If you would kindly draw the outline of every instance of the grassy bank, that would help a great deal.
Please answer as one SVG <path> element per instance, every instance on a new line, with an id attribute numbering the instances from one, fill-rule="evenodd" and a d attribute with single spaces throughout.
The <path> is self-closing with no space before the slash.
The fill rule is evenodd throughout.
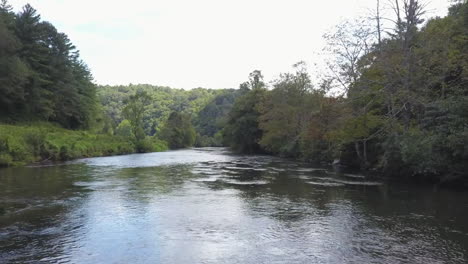
<path id="1" fill-rule="evenodd" d="M 147 138 L 135 145 L 130 139 L 123 137 L 104 134 L 97 134 L 87 131 L 77 131 L 64 129 L 49 123 L 37 123 L 35 124 L 13 125 L 0 124 L 0 167 L 23 165 L 34 162 L 68 160 L 77 158 L 115 155 L 139 152 L 147 152 L 162 151 L 167 149 L 167 144 L 163 141 L 151 138 Z"/>

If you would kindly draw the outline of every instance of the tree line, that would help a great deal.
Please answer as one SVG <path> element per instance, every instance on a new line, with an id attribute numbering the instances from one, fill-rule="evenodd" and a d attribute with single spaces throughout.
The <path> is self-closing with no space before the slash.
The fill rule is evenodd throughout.
<path id="1" fill-rule="evenodd" d="M 98 117 L 97 113 L 96 94 L 90 71 L 80 58 L 79 53 L 66 34 L 59 32 L 51 23 L 43 21 L 35 9 L 28 4 L 19 12 L 15 14 L 6 0 L 1 0 L 0 6 L 0 120 L 7 122 L 30 121 L 46 121 L 55 122 L 66 128 L 75 129 L 85 129 L 91 127 Z"/>
<path id="2" fill-rule="evenodd" d="M 96 89 L 106 117 L 104 129 L 107 133 L 130 137 L 138 141 L 148 137 L 156 138 L 166 141 L 171 148 L 218 146 L 223 146 L 221 131 L 227 121 L 227 117 L 236 99 L 243 91 L 232 89 L 211 89 L 199 88 L 188 90 L 142 84 L 107 86 L 100 86 Z"/>
<path id="3" fill-rule="evenodd" d="M 310 161 L 327 163 L 336 162 L 364 169 L 382 172 L 388 175 L 417 176 L 438 180 L 467 179 L 468 141 L 468 5 L 466 1 L 454 1 L 446 17 L 423 21 L 424 5 L 418 0 L 391 0 L 394 17 L 380 17 L 379 1 L 374 19 L 339 25 L 325 36 L 332 59 L 327 64 L 328 74 L 318 80 L 311 78 L 304 62 L 295 63 L 292 72 L 281 74 L 279 78 L 270 83 L 264 81 L 261 71 L 253 71 L 239 89 L 225 89 L 213 90 L 200 88 L 188 90 L 142 84 L 121 86 L 94 86 L 90 72 L 80 59 L 78 52 L 66 35 L 57 31 L 50 23 L 43 21 L 29 4 L 15 15 L 6 0 L 2 0 L 0 6 L 0 122 L 9 123 L 32 121 L 43 121 L 57 123 L 67 129 L 86 130 L 111 137 L 105 150 L 93 149 L 90 142 L 94 136 L 86 137 L 86 148 L 77 143 L 61 150 L 67 140 L 38 148 L 38 156 L 78 156 L 82 153 L 127 153 L 132 150 L 140 152 L 195 146 L 230 146 L 235 150 L 246 153 L 267 153 Z M 13 143 L 16 133 L 12 132 L 8 139 L 0 140 L 0 152 L 20 160 Z M 32 133 L 25 135 L 24 146 L 37 141 Z M 119 149 L 119 142 L 130 142 L 129 146 Z M 17 131 L 11 127 L 4 127 L 5 131 Z M 384 21 L 394 23 L 390 29 Z"/>
<path id="4" fill-rule="evenodd" d="M 85 63 L 80 59 L 79 52 L 66 35 L 58 31 L 51 23 L 42 20 L 40 15 L 29 3 L 15 14 L 6 0 L 0 0 L 0 122 L 7 124 L 20 124 L 41 127 L 41 122 L 55 123 L 66 129 L 90 131 L 94 133 L 123 137 L 132 142 L 137 152 L 144 152 L 165 149 L 166 144 L 174 148 L 197 146 L 218 146 L 222 144 L 219 132 L 237 93 L 235 89 L 214 90 L 199 88 L 188 91 L 149 85 L 107 86 L 95 86 L 91 73 Z M 8 136 L 4 132 L 2 141 L 9 142 L 3 151 L 9 155 L 12 153 L 13 132 Z"/>
<path id="5" fill-rule="evenodd" d="M 456 1 L 450 8 L 447 17 L 431 19 L 425 23 L 422 17 L 425 11 L 420 0 L 391 1 L 395 15 L 393 29 L 384 31 L 381 24 L 382 18 L 377 15 L 374 20 L 338 26 L 335 32 L 327 33 L 328 50 L 335 56 L 329 64 L 330 74 L 314 86 L 303 62 L 294 65 L 294 72 L 283 74 L 269 85 L 265 84 L 260 71 L 254 71 L 240 88 L 248 91 L 236 100 L 223 131 L 225 143 L 242 152 L 253 153 L 262 152 L 313 161 L 330 163 L 334 161 L 368 170 L 376 170 L 392 176 L 418 176 L 433 180 L 467 179 L 468 163 L 468 57 L 468 5 L 466 1 Z M 329 95 L 338 88 L 342 93 L 338 95 Z"/>

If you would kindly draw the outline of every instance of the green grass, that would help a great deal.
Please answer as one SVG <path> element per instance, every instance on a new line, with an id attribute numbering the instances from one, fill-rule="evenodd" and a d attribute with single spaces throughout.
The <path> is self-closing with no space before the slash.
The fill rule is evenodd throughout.
<path id="1" fill-rule="evenodd" d="M 0 167 L 22 165 L 30 163 L 49 160 L 53 161 L 68 160 L 77 158 L 115 155 L 139 152 L 150 152 L 167 150 L 167 144 L 163 141 L 148 137 L 142 142 L 135 144 L 127 138 L 104 134 L 95 134 L 88 131 L 77 131 L 64 129 L 49 123 L 34 123 L 32 124 L 24 124 L 12 125 L 0 124 Z"/>

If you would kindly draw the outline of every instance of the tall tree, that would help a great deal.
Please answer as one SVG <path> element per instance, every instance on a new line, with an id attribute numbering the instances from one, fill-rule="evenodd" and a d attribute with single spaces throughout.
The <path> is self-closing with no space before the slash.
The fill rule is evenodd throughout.
<path id="1" fill-rule="evenodd" d="M 96 93 L 91 74 L 84 63 L 79 58 L 79 54 L 75 47 L 64 33 L 60 33 L 52 24 L 41 20 L 40 16 L 32 6 L 27 5 L 17 14 L 12 13 L 11 8 L 7 1 L 3 0 L 0 4 L 0 88 L 2 95 L 0 109 L 0 118 L 13 121 L 24 120 L 39 120 L 56 122 L 64 127 L 73 129 L 84 128 L 90 128 L 99 114 L 96 99 Z"/>
<path id="2" fill-rule="evenodd" d="M 51 89 L 52 82 L 48 76 L 52 66 L 48 64 L 49 60 L 49 51 L 45 41 L 45 34 L 47 27 L 41 21 L 41 17 L 33 7 L 27 4 L 17 16 L 16 21 L 16 33 L 22 44 L 22 47 L 19 52 L 19 56 L 24 60 L 31 70 L 26 87 L 27 100 L 26 107 L 26 113 L 30 116 L 37 116 L 42 119 L 49 120 L 53 113 L 53 92 Z"/>
<path id="3" fill-rule="evenodd" d="M 192 125 L 190 118 L 187 114 L 183 114 L 178 112 L 172 112 L 169 117 L 164 127 L 161 132 L 161 138 L 166 141 L 171 149 L 175 149 L 189 147 L 193 146 L 195 142 L 196 137 L 196 133 L 194 128 Z"/>
<path id="4" fill-rule="evenodd" d="M 129 97 L 125 104 L 126 104 L 123 109 L 122 113 L 125 119 L 129 120 L 132 127 L 132 131 L 136 141 L 140 141 L 144 139 L 146 135 L 143 128 L 143 118 L 146 107 L 150 103 L 150 98 L 146 92 L 142 91 L 138 91 L 137 93 Z"/>
<path id="5" fill-rule="evenodd" d="M 11 117 L 21 110 L 21 106 L 25 106 L 25 83 L 29 74 L 29 70 L 25 63 L 18 57 L 18 52 L 21 47 L 21 43 L 15 35 L 14 28 L 14 15 L 11 11 L 11 6 L 4 0 L 0 5 L 0 92 L 3 96 L 0 96 L 0 116 L 2 115 Z"/>
<path id="6" fill-rule="evenodd" d="M 259 117 L 260 122 L 259 126 L 263 133 L 260 142 L 261 146 L 271 152 L 289 156 L 294 156 L 300 152 L 301 134 L 305 129 L 312 109 L 315 105 L 307 103 L 309 94 L 312 89 L 311 81 L 307 71 L 305 63 L 300 62 L 294 65 L 295 73 L 290 73 L 282 74 L 279 80 L 274 83 L 272 91 L 266 95 L 259 109 L 261 114 Z"/>
<path id="7" fill-rule="evenodd" d="M 258 122 L 260 114 L 258 107 L 263 98 L 266 93 L 266 86 L 263 81 L 263 77 L 260 71 L 257 70 L 250 73 L 248 82 L 241 84 L 240 88 L 245 94 L 237 98 L 230 113 L 225 127 L 223 130 L 224 139 L 226 143 L 239 152 L 252 153 L 261 152 L 262 148 L 260 147 L 259 142 L 262 136 L 262 132 Z"/>

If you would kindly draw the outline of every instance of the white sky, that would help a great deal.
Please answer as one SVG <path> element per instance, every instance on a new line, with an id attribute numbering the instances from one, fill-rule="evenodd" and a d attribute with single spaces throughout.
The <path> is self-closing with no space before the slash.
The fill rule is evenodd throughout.
<path id="1" fill-rule="evenodd" d="M 187 89 L 196 87 L 215 88 L 237 88 L 239 84 L 247 79 L 250 72 L 257 69 L 262 71 L 267 81 L 272 80 L 280 73 L 291 70 L 291 65 L 301 60 L 306 60 L 312 73 L 313 64 L 319 60 L 318 54 L 324 45 L 322 35 L 341 20 L 367 14 L 375 7 L 375 0 L 348 0 L 324 1 L 302 0 L 141 0 L 123 1 L 119 0 L 10 0 L 16 11 L 28 2 L 40 13 L 43 19 L 51 22 L 62 32 L 66 33 L 81 52 L 81 56 L 91 69 L 97 84 L 111 84 L 146 83 Z M 445 15 L 449 0 L 433 0 L 428 3 L 430 16 Z M 388 0 L 380 0 L 385 4 Z"/>

